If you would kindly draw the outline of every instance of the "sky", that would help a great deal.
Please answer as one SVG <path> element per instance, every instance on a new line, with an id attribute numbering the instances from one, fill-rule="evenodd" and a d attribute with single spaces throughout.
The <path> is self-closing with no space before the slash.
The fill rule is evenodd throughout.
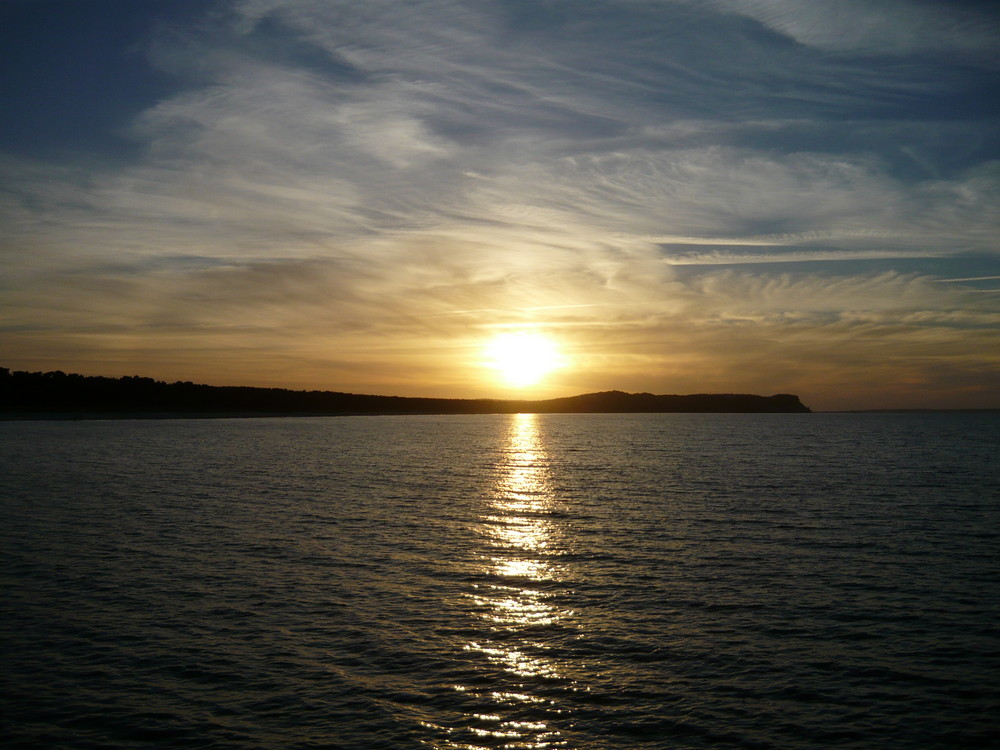
<path id="1" fill-rule="evenodd" d="M 0 20 L 0 365 L 15 369 L 414 396 L 547 398 L 596 391 L 794 393 L 813 409 L 1000 407 L 1000 5 L 951 0 L 3 0 Z M 550 367 L 536 383 L 514 383 L 495 359 L 497 336 Z"/>

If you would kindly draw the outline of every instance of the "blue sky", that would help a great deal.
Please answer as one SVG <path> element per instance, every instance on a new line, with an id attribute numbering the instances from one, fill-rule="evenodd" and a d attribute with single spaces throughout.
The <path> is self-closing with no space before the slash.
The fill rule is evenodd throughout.
<path id="1" fill-rule="evenodd" d="M 813 408 L 1000 405 L 1000 96 L 1000 12 L 993 3 L 916 0 L 653 0 L 496 2 L 72 0 L 9 0 L 0 7 L 2 45 L 0 171 L 0 347 L 6 367 L 230 383 L 437 396 L 552 396 L 607 389 L 660 392 L 796 392 Z M 562 367 L 527 392 L 508 389 L 483 364 L 490 337 L 510 331 L 537 331 L 559 345 Z"/>

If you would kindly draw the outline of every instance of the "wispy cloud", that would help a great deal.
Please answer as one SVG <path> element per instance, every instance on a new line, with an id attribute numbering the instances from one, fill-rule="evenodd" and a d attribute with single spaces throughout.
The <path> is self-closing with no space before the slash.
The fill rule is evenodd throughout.
<path id="1" fill-rule="evenodd" d="M 794 0 L 708 0 L 713 6 L 754 19 L 802 44 L 832 51 L 862 52 L 883 55 L 901 55 L 930 50 L 968 54 L 977 58 L 986 57 L 996 63 L 1000 63 L 996 41 L 1000 30 L 995 14 L 983 12 L 982 4 L 955 2 L 912 2 L 908 0 L 816 0 L 807 3 Z"/>
<path id="2" fill-rule="evenodd" d="M 992 276 L 981 276 L 962 278 L 944 279 L 939 280 L 945 282 L 965 282 L 987 280 L 993 280 L 1000 279 L 1000 275 L 996 275 Z"/>
<path id="3" fill-rule="evenodd" d="M 161 26 L 148 50 L 150 62 L 173 77 L 178 87 L 135 117 L 128 132 L 140 155 L 116 160 L 69 159 L 56 163 L 7 154 L 3 164 L 5 350 L 21 362 L 121 363 L 126 372 L 147 364 L 158 376 L 258 381 L 277 384 L 415 393 L 477 395 L 489 389 L 473 367 L 484 335 L 498 325 L 539 325 L 559 334 L 578 366 L 552 385 L 553 393 L 615 386 L 657 391 L 820 388 L 832 402 L 839 387 L 861 394 L 869 378 L 907 372 L 914 391 L 998 365 L 989 355 L 995 299 L 935 280 L 990 279 L 991 273 L 964 273 L 963 258 L 996 259 L 1000 224 L 1000 159 L 983 106 L 933 113 L 935 103 L 969 101 L 995 79 L 995 13 L 934 3 L 823 1 L 603 2 L 575 4 L 287 0 L 218 3 L 199 25 Z M 786 263 L 815 263 L 817 271 L 788 273 Z"/>

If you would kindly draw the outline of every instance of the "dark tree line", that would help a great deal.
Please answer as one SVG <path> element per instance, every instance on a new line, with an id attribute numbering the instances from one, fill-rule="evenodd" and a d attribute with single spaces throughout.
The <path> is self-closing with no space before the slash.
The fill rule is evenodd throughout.
<path id="1" fill-rule="evenodd" d="M 519 400 L 414 398 L 367 395 L 325 391 L 297 391 L 288 389 L 205 385 L 179 381 L 172 383 L 136 376 L 116 378 L 52 372 L 23 372 L 0 368 L 0 412 L 7 414 L 67 416 L 102 415 L 134 415 L 339 414 L 500 413 L 531 412 L 547 413 L 600 412 L 809 412 L 795 395 L 783 394 L 768 397 L 744 394 L 655 395 L 647 393 L 633 394 L 614 391 L 541 401 Z"/>

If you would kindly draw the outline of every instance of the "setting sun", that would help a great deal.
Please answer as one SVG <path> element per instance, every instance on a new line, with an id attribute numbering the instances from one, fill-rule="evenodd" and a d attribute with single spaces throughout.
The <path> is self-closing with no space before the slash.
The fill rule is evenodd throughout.
<path id="1" fill-rule="evenodd" d="M 498 371 L 501 378 L 509 385 L 517 387 L 527 386 L 536 384 L 546 375 L 561 366 L 562 360 L 556 343 L 550 338 L 542 334 L 531 332 L 501 333 L 491 341 L 487 348 L 487 364 Z"/>

